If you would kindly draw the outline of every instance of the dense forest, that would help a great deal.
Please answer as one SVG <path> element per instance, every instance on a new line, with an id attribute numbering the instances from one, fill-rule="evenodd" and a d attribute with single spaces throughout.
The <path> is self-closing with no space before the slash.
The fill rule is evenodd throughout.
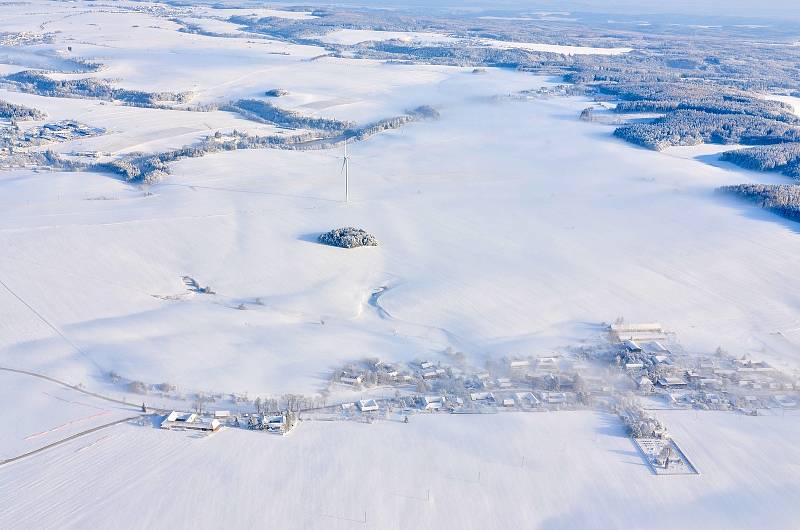
<path id="1" fill-rule="evenodd" d="M 89 78 L 56 80 L 39 71 L 25 70 L 0 78 L 0 81 L 11 86 L 18 91 L 53 97 L 72 97 L 118 101 L 129 106 L 150 107 L 160 107 L 162 102 L 182 102 L 188 97 L 187 93 L 160 92 L 156 93 L 116 88 L 106 81 L 101 79 Z"/>
<path id="2" fill-rule="evenodd" d="M 779 171 L 795 179 L 800 179 L 800 143 L 784 143 L 782 144 L 761 146 L 743 149 L 728 151 L 722 154 L 721 159 L 735 164 L 747 169 L 762 171 Z"/>
<path id="3" fill-rule="evenodd" d="M 621 126 L 614 131 L 614 135 L 632 143 L 656 150 L 661 150 L 670 146 L 697 145 L 703 143 L 732 144 L 771 144 L 800 141 L 800 127 L 781 121 L 767 119 L 762 117 L 742 114 L 720 114 L 690 110 L 678 110 L 656 119 L 651 123 L 635 123 Z"/>
<path id="4" fill-rule="evenodd" d="M 720 192 L 743 198 L 777 214 L 794 221 L 800 221 L 800 186 L 791 185 L 739 184 L 741 185 L 726 186 L 719 188 Z"/>

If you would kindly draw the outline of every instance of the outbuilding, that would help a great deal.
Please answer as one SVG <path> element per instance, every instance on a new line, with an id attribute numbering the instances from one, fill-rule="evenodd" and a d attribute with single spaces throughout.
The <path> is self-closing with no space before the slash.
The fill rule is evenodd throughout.
<path id="1" fill-rule="evenodd" d="M 368 399 L 364 400 L 360 400 L 356 403 L 358 407 L 361 412 L 367 412 L 378 411 L 379 407 L 377 403 L 374 399 Z"/>
<path id="2" fill-rule="evenodd" d="M 662 377 L 658 379 L 658 385 L 664 388 L 687 388 L 687 382 L 683 378 L 679 377 Z"/>

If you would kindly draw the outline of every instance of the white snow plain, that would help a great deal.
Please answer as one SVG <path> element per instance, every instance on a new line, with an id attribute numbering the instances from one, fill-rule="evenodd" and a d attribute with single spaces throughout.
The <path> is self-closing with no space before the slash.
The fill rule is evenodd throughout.
<path id="1" fill-rule="evenodd" d="M 0 498 L 13 499 L 0 514 L 3 528 L 212 528 L 222 522 L 230 528 L 421 529 L 540 528 L 545 530 L 678 528 L 715 530 L 768 528 L 789 530 L 796 525 L 795 508 L 800 497 L 796 474 L 800 471 L 800 453 L 793 442 L 800 434 L 798 416 L 763 416 L 754 418 L 710 411 L 699 420 L 690 410 L 662 414 L 702 474 L 659 477 L 652 475 L 616 417 L 594 412 L 510 413 L 491 415 L 420 415 L 408 423 L 386 421 L 369 424 L 346 422 L 304 422 L 285 438 L 230 428 L 206 437 L 125 424 L 0 469 Z"/>

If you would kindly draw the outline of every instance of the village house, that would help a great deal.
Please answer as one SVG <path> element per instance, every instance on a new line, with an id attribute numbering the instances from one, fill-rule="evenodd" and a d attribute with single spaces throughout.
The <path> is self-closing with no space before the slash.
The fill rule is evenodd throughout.
<path id="1" fill-rule="evenodd" d="M 489 392 L 479 392 L 477 393 L 470 393 L 470 397 L 472 401 L 479 401 L 494 402 L 495 400 L 493 393 Z"/>
<path id="2" fill-rule="evenodd" d="M 430 410 L 428 411 L 438 410 L 442 409 L 446 403 L 446 398 L 443 396 L 424 396 L 420 401 L 420 405 L 423 410 Z"/>
<path id="3" fill-rule="evenodd" d="M 531 392 L 516 392 L 515 396 L 520 406 L 534 407 L 539 405 L 540 403 L 539 399 Z"/>
<path id="4" fill-rule="evenodd" d="M 688 386 L 686 381 L 680 377 L 668 376 L 659 378 L 657 382 L 658 386 L 665 388 L 685 388 Z"/>
<path id="5" fill-rule="evenodd" d="M 527 369 L 531 363 L 527 360 L 510 360 L 508 364 L 510 370 L 514 370 Z"/>
<path id="6" fill-rule="evenodd" d="M 565 393 L 561 392 L 540 392 L 541 400 L 549 404 L 563 404 L 567 402 L 567 397 Z"/>

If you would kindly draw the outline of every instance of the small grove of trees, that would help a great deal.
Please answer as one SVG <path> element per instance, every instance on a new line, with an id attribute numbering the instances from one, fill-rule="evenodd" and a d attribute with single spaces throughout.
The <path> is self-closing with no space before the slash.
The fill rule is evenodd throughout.
<path id="1" fill-rule="evenodd" d="M 292 111 L 283 109 L 265 101 L 249 99 L 241 99 L 222 108 L 228 110 L 242 114 L 249 119 L 272 124 L 282 127 L 302 129 L 311 129 L 329 131 L 341 131 L 354 127 L 355 123 L 332 119 L 311 117 Z"/>
<path id="2" fill-rule="evenodd" d="M 378 242 L 374 235 L 368 233 L 362 229 L 351 227 L 345 227 L 343 228 L 335 229 L 322 234 L 318 238 L 319 242 L 328 245 L 343 248 L 352 248 L 364 246 L 377 246 Z"/>
<path id="3" fill-rule="evenodd" d="M 0 100 L 0 118 L 10 119 L 16 121 L 35 120 L 44 119 L 46 115 L 37 109 Z"/>

